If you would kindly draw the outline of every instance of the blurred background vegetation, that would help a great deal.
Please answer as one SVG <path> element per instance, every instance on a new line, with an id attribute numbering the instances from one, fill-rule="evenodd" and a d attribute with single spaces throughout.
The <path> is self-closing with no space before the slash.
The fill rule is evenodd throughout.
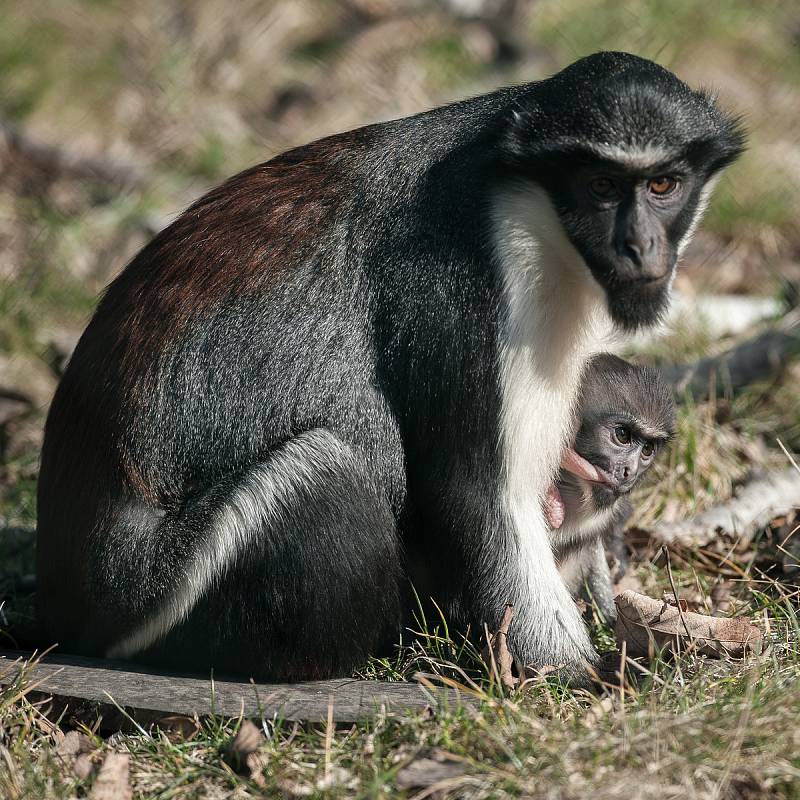
<path id="1" fill-rule="evenodd" d="M 294 145 L 341 130 L 418 111 L 505 84 L 543 78 L 581 56 L 599 49 L 625 49 L 660 61 L 692 85 L 712 87 L 725 106 L 743 115 L 750 132 L 751 148 L 720 185 L 703 228 L 688 254 L 677 285 L 688 297 L 707 292 L 769 297 L 767 316 L 796 301 L 800 271 L 800 3 L 690 0 L 619 2 L 607 0 L 353 0 L 139 0 L 127 3 L 104 0 L 0 0 L 0 388 L 6 399 L 0 415 L 0 524 L 33 524 L 33 490 L 43 415 L 65 360 L 104 286 L 151 236 L 216 181 Z M 725 346 L 728 335 L 747 327 L 747 315 L 731 328 L 690 313 L 667 344 L 649 345 L 651 358 L 687 358 Z M 774 419 L 776 431 L 797 440 L 798 415 L 791 391 Z"/>
<path id="2" fill-rule="evenodd" d="M 723 179 L 702 230 L 687 255 L 677 286 L 688 296 L 709 292 L 792 299 L 800 279 L 800 4 L 736 1 L 608 2 L 604 0 L 311 0 L 220 2 L 216 0 L 0 2 L 0 359 L 0 386 L 13 403 L 0 437 L 2 509 L 6 524 L 34 521 L 33 488 L 42 418 L 61 368 L 103 287 L 156 231 L 219 179 L 292 146 L 340 130 L 411 113 L 504 84 L 543 78 L 581 56 L 599 49 L 624 49 L 659 60 L 693 85 L 712 87 L 726 106 L 743 115 L 751 135 L 749 152 Z M 665 345 L 651 345 L 652 356 L 688 359 L 721 346 L 727 333 L 742 331 L 735 319 L 711 324 L 692 314 Z M 798 421 L 784 417 L 779 422 L 791 432 Z"/>

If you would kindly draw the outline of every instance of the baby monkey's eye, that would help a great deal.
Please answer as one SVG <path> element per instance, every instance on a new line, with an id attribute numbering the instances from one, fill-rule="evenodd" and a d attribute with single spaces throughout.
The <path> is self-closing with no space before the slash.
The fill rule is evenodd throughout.
<path id="1" fill-rule="evenodd" d="M 655 448 L 653 442 L 645 442 L 642 447 L 641 451 L 641 455 L 646 458 L 650 458 L 654 454 Z"/>
<path id="2" fill-rule="evenodd" d="M 615 426 L 613 433 L 613 437 L 616 443 L 620 445 L 628 445 L 631 441 L 630 431 L 625 426 Z"/>
<path id="3" fill-rule="evenodd" d="M 674 192 L 678 184 L 677 180 L 670 176 L 659 176 L 648 181 L 648 189 L 651 194 L 658 196 L 666 196 Z"/>

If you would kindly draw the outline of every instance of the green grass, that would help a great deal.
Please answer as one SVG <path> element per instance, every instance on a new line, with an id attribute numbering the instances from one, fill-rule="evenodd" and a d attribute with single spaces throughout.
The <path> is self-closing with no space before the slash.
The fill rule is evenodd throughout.
<path id="1" fill-rule="evenodd" d="M 41 102 L 45 94 L 57 79 L 57 70 L 48 57 L 49 52 L 61 44 L 62 38 L 56 24 L 41 24 L 35 37 L 27 31 L 20 35 L 10 3 L 4 2 L 0 7 L 0 11 L 7 23 L 0 28 L 0 74 L 6 78 L 2 106 L 3 112 L 13 119 L 23 119 Z"/>
<path id="2" fill-rule="evenodd" d="M 799 370 L 795 369 L 789 371 L 783 380 L 754 385 L 737 397 L 730 411 L 731 417 L 743 433 L 750 437 L 764 436 L 773 448 L 779 439 L 791 452 L 800 452 L 800 394 L 796 391 Z"/>
<path id="3" fill-rule="evenodd" d="M 661 62 L 680 70 L 681 62 L 699 43 L 722 43 L 726 49 L 763 65 L 766 58 L 771 66 L 794 78 L 800 75 L 800 62 L 788 24 L 792 13 L 784 3 L 774 0 L 755 5 L 745 0 L 715 0 L 701 4 L 693 0 L 675 0 L 665 3 L 654 0 L 543 0 L 532 19 L 538 37 L 567 62 L 600 49 L 630 51 Z"/>
<path id="4" fill-rule="evenodd" d="M 460 772 L 436 796 L 451 798 L 584 798 L 681 798 L 800 797 L 800 751 L 796 746 L 796 720 L 800 707 L 800 629 L 797 614 L 798 587 L 782 583 L 775 541 L 761 536 L 754 555 L 676 548 L 671 555 L 672 572 L 682 597 L 707 596 L 719 580 L 730 580 L 737 615 L 746 615 L 769 635 L 766 654 L 745 662 L 711 660 L 689 655 L 628 663 L 624 678 L 598 694 L 570 690 L 549 681 L 532 682 L 522 691 L 503 690 L 471 645 L 451 632 L 443 615 L 418 615 L 413 634 L 393 659 L 372 660 L 357 672 L 357 678 L 410 681 L 420 671 L 432 682 L 458 686 L 471 703 L 397 717 L 380 712 L 354 726 L 299 725 L 278 719 L 260 720 L 262 736 L 254 772 L 235 772 L 225 753 L 241 721 L 214 717 L 175 727 L 152 727 L 108 738 L 98 735 L 98 718 L 83 716 L 79 725 L 93 740 L 92 761 L 98 766 L 108 751 L 128 752 L 131 760 L 131 782 L 136 798 L 229 797 L 411 798 L 427 790 L 422 787 L 400 789 L 408 765 L 421 758 L 447 758 Z M 48 717 L 46 704 L 29 702 L 24 679 L 0 692 L 0 751 L 5 761 L 0 773 L 0 797 L 59 797 L 87 794 L 94 778 L 79 779 L 54 750 L 71 717 Z M 663 563 L 644 560 L 634 570 L 647 593 L 656 597 L 671 587 Z M 592 633 L 601 650 L 611 646 L 610 631 L 596 626 Z"/>
<path id="5" fill-rule="evenodd" d="M 442 34 L 426 43 L 421 49 L 420 54 L 421 61 L 425 64 L 432 74 L 445 85 L 450 84 L 461 85 L 478 76 L 481 69 L 480 65 L 470 53 L 468 48 L 460 36 L 452 34 Z"/>
<path id="6" fill-rule="evenodd" d="M 487 681 L 464 690 L 477 704 L 400 717 L 380 714 L 357 725 L 338 728 L 264 720 L 261 725 L 264 736 L 259 752 L 258 781 L 233 771 L 225 759 L 226 747 L 238 727 L 237 720 L 207 719 L 185 733 L 155 728 L 106 740 L 94 736 L 97 763 L 108 749 L 130 753 L 135 796 L 151 798 L 211 796 L 230 797 L 287 796 L 382 798 L 414 796 L 419 789 L 398 790 L 398 775 L 415 759 L 443 751 L 459 762 L 464 771 L 439 797 L 501 798 L 510 797 L 555 797 L 642 798 L 717 797 L 797 797 L 800 790 L 800 752 L 796 746 L 796 719 L 800 706 L 800 660 L 797 645 L 798 628 L 794 607 L 774 593 L 751 592 L 752 610 L 762 619 L 769 615 L 772 643 L 769 653 L 752 663 L 740 664 L 686 657 L 676 662 L 661 660 L 628 668 L 625 683 L 601 695 L 564 691 L 544 684 L 504 696 Z M 6 768 L 0 771 L 0 794 L 4 797 L 60 797 L 88 790 L 92 780 L 80 781 L 52 752 L 58 734 L 42 716 L 43 709 L 20 697 L 23 684 L 6 689 L 0 697 L 0 744 L 6 752 Z"/>
<path id="7" fill-rule="evenodd" d="M 37 462 L 26 454 L 25 459 L 16 459 L 4 465 L 3 483 L 0 487 L 0 528 L 13 526 L 34 527 L 36 519 L 36 502 Z M 7 561 L 3 566 L 3 573 L 7 572 L 8 566 Z"/>
<path id="8" fill-rule="evenodd" d="M 747 161 L 736 165 L 723 177 L 703 224 L 707 230 L 729 238 L 735 238 L 738 231 L 771 229 L 790 229 L 794 226 L 800 212 L 796 187 L 787 183 L 786 175 L 765 173 L 764 166 Z M 759 171 L 758 175 L 747 175 L 751 171 Z"/>
<path id="9" fill-rule="evenodd" d="M 42 348 L 37 336 L 45 314 L 50 325 L 66 320 L 83 319 L 87 320 L 98 299 L 80 282 L 68 275 L 58 274 L 55 269 L 41 268 L 39 264 L 32 264 L 25 281 L 0 282 L 0 352 L 12 353 L 21 352 L 40 353 Z"/>
<path id="10" fill-rule="evenodd" d="M 72 9 L 42 6 L 23 9 L 13 1 L 1 0 L 0 11 L 4 23 L 0 28 L 0 74 L 4 82 L 4 90 L 0 98 L 0 112 L 14 119 L 23 120 L 44 104 L 52 102 L 58 97 L 80 97 L 82 104 L 101 105 L 109 101 L 123 78 L 121 60 L 123 53 L 120 41 L 114 36 L 95 37 L 89 14 L 96 12 L 76 7 Z"/>
<path id="11" fill-rule="evenodd" d="M 677 549 L 672 552 L 672 570 L 681 593 L 708 595 L 719 579 L 731 580 L 738 614 L 745 614 L 769 634 L 771 647 L 765 655 L 746 664 L 689 657 L 629 665 L 624 685 L 595 695 L 544 682 L 519 693 L 502 689 L 470 645 L 450 630 L 442 614 L 418 615 L 413 635 L 393 659 L 372 660 L 357 673 L 364 679 L 411 680 L 418 671 L 431 676 L 429 680 L 457 684 L 478 704 L 398 717 L 380 714 L 357 725 L 330 729 L 323 725 L 298 725 L 274 719 L 263 720 L 257 775 L 236 773 L 225 758 L 226 749 L 239 721 L 211 717 L 186 730 L 150 728 L 109 739 L 93 735 L 95 765 L 111 750 L 130 753 L 131 779 L 136 798 L 298 796 L 355 798 L 414 797 L 422 788 L 400 790 L 397 785 L 409 763 L 444 751 L 465 769 L 439 797 L 502 798 L 596 797 L 601 798 L 654 797 L 800 797 L 800 754 L 795 745 L 796 716 L 800 709 L 800 652 L 798 648 L 797 587 L 782 584 L 771 562 L 774 544 L 763 538 L 757 545 L 762 558 Z M 93 778 L 79 779 L 54 751 L 61 731 L 45 713 L 48 706 L 27 701 L 24 682 L 0 692 L 0 753 L 6 761 L 0 772 L 0 797 L 79 797 L 90 789 Z M 635 568 L 645 590 L 653 597 L 670 588 L 665 568 L 647 560 Z M 611 646 L 609 630 L 595 626 L 593 636 L 602 650 Z M 81 719 L 88 733 L 96 731 L 97 718 Z"/>

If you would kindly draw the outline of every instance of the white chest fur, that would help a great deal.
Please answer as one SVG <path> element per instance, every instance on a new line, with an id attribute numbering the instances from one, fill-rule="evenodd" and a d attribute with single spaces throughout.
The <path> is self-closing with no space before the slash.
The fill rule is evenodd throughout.
<path id="1" fill-rule="evenodd" d="M 604 294 L 567 238 L 545 192 L 534 185 L 524 185 L 498 194 L 495 204 L 495 243 L 503 274 L 506 314 L 500 354 L 502 410 L 502 440 L 509 500 L 516 504 L 531 496 L 541 496 L 555 476 L 561 451 L 572 428 L 575 402 L 582 369 L 589 355 L 601 349 L 612 331 Z"/>
<path id="2" fill-rule="evenodd" d="M 503 499 L 508 523 L 512 530 L 512 549 L 508 556 L 509 599 L 497 597 L 498 601 L 513 602 L 531 610 L 528 635 L 549 640 L 550 646 L 563 639 L 563 626 L 569 628 L 569 637 L 580 642 L 586 637 L 578 615 L 570 613 L 571 602 L 555 564 L 540 500 L 556 475 L 561 453 L 573 426 L 575 403 L 582 369 L 589 356 L 602 348 L 612 329 L 603 291 L 567 238 L 546 193 L 531 183 L 500 191 L 494 199 L 494 242 L 502 273 L 505 304 L 505 317 L 499 356 L 502 408 L 500 443 L 504 465 Z"/>

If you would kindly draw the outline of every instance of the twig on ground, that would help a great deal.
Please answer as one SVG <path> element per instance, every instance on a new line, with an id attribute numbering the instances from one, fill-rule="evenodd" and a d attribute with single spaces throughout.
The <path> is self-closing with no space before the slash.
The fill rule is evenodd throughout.
<path id="1" fill-rule="evenodd" d="M 708 399 L 712 391 L 719 392 L 724 389 L 728 394 L 733 394 L 759 380 L 766 379 L 784 367 L 791 358 L 800 356 L 800 311 L 794 309 L 770 329 L 733 347 L 720 355 L 702 359 L 694 363 L 660 368 L 665 379 L 675 387 L 676 392 L 679 396 L 689 393 L 696 402 Z"/>
<path id="2" fill-rule="evenodd" d="M 749 542 L 755 534 L 776 517 L 786 514 L 797 505 L 800 498 L 800 473 L 792 467 L 782 470 L 763 473 L 740 488 L 735 497 L 692 518 L 673 522 L 660 522 L 644 530 L 661 543 L 677 543 L 692 547 L 702 546 L 722 536 L 737 541 L 741 547 Z"/>
<path id="3" fill-rule="evenodd" d="M 513 605 L 506 605 L 499 628 L 495 633 L 487 632 L 487 642 L 484 654 L 484 659 L 493 671 L 496 671 L 496 676 L 504 688 L 515 689 L 519 684 L 521 680 L 513 675 L 514 658 L 508 647 L 507 640 L 510 625 L 513 618 L 514 610 Z"/>

